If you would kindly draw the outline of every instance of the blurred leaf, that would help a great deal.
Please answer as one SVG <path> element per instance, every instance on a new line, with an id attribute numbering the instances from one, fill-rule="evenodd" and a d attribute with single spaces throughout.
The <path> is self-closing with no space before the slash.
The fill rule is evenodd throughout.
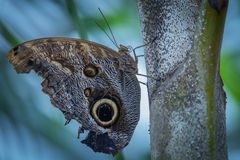
<path id="1" fill-rule="evenodd" d="M 62 6 L 64 6 L 65 5 L 63 0 L 50 0 L 57 5 Z"/>
<path id="2" fill-rule="evenodd" d="M 150 152 L 148 152 L 144 154 L 143 159 L 146 160 L 151 160 L 151 157 Z"/>
<path id="3" fill-rule="evenodd" d="M 78 11 L 81 10 L 76 7 L 81 7 L 77 5 L 74 0 L 66 0 L 66 4 L 68 12 L 69 15 L 79 34 L 82 40 L 83 39 L 87 39 L 87 32 L 89 32 L 92 30 L 97 28 L 97 27 L 96 23 L 100 24 L 102 28 L 109 32 L 107 27 L 106 22 L 99 12 L 98 16 L 93 17 L 86 15 L 82 10 L 81 14 L 81 18 Z M 110 27 L 116 26 L 124 24 L 130 24 L 126 21 L 126 17 L 130 17 L 128 16 L 131 15 L 129 10 L 125 9 L 123 11 L 122 7 L 121 9 L 115 11 L 114 14 L 108 15 L 103 15 L 106 17 L 107 21 L 108 24 L 109 22 Z M 98 32 L 102 32 L 100 28 Z M 133 20 L 130 21 L 133 22 Z"/>
<path id="4" fill-rule="evenodd" d="M 103 29 L 109 34 L 109 31 L 107 27 L 106 23 L 103 18 L 104 17 L 100 17 L 100 12 L 98 17 L 90 17 L 86 16 L 83 18 L 84 24 L 89 32 L 93 31 L 91 30 L 96 30 L 100 33 L 103 32 L 97 25 L 98 24 L 100 24 Z M 106 19 L 112 29 L 115 26 L 121 26 L 119 25 L 127 24 L 127 20 L 126 22 L 125 18 L 127 15 L 127 13 L 121 10 L 118 11 L 113 14 L 115 15 L 105 15 Z M 113 29 L 113 33 L 114 35 L 114 31 Z"/>
<path id="5" fill-rule="evenodd" d="M 115 160 L 124 160 L 124 156 L 122 152 L 120 152 L 115 156 Z"/>
<path id="6" fill-rule="evenodd" d="M 13 46 L 14 46 L 20 43 L 20 39 L 19 41 L 8 29 L 0 19 L 0 32 L 7 41 Z"/>
<path id="7" fill-rule="evenodd" d="M 71 19 L 74 22 L 72 23 L 76 25 L 75 26 L 79 34 L 82 39 L 87 39 L 87 33 L 84 25 L 84 21 L 81 19 L 79 13 L 78 15 L 78 10 L 76 6 L 77 6 L 75 2 L 73 1 L 75 0 L 66 0 L 65 3 L 66 1 L 66 6 Z"/>
<path id="8" fill-rule="evenodd" d="M 220 66 L 221 72 L 221 76 L 223 80 L 224 84 L 229 90 L 233 96 L 236 100 L 236 101 L 240 103 L 240 55 L 239 53 L 236 53 L 232 54 L 223 54 L 221 58 L 221 68 Z"/>

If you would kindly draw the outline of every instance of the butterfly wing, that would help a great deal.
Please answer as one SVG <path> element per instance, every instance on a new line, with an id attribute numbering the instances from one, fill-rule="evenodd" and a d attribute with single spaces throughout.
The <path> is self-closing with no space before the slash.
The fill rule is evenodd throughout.
<path id="1" fill-rule="evenodd" d="M 140 87 L 135 74 L 127 69 L 136 67 L 131 57 L 126 55 L 123 58 L 121 54 L 102 45 L 92 42 L 75 39 L 59 38 L 47 38 L 29 41 L 19 45 L 11 50 L 7 55 L 8 59 L 18 73 L 27 73 L 33 70 L 44 78 L 42 85 L 42 90 L 48 94 L 53 105 L 61 110 L 68 121 L 75 119 L 81 124 L 83 130 L 88 130 L 89 134 L 82 142 L 91 147 L 94 151 L 115 154 L 129 143 L 139 119 Z"/>

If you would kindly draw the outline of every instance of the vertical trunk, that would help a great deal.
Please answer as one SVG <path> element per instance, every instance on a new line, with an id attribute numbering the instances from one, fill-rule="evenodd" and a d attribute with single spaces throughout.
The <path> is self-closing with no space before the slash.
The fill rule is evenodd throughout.
<path id="1" fill-rule="evenodd" d="M 227 160 L 225 112 L 225 94 L 222 88 L 222 82 L 219 73 L 219 54 L 220 50 L 227 4 L 227 0 L 150 0 L 139 0 L 138 4 L 144 40 L 146 43 L 152 40 L 158 36 L 156 40 L 145 48 L 145 55 L 147 71 L 148 75 L 155 79 L 148 79 L 148 84 L 150 107 L 150 122 L 151 156 L 153 160 L 160 159 L 164 160 L 211 159 Z"/>

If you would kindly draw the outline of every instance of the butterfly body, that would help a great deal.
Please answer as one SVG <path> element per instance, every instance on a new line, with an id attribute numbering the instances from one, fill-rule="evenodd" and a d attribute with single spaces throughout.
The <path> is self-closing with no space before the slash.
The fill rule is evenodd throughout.
<path id="1" fill-rule="evenodd" d="M 93 42 L 69 38 L 45 38 L 26 42 L 17 46 L 8 53 L 8 58 L 15 68 L 18 73 L 27 73 L 33 70 L 45 79 L 42 83 L 42 91 L 48 94 L 53 105 L 61 110 L 68 121 L 75 118 L 81 125 L 82 130 L 89 131 L 87 138 L 82 141 L 95 151 L 100 152 L 115 154 L 129 143 L 139 119 L 140 107 L 140 87 L 136 76 L 137 72 L 137 64 L 125 49 L 117 52 L 105 46 Z"/>

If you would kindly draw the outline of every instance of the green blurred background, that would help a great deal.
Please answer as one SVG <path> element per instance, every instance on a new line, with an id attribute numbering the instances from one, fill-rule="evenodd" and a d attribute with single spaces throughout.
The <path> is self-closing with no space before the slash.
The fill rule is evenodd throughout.
<path id="1" fill-rule="evenodd" d="M 91 149 L 80 143 L 77 137 L 78 124 L 73 121 L 67 126 L 64 126 L 64 118 L 61 112 L 50 104 L 48 96 L 41 92 L 41 88 L 40 84 L 42 79 L 32 72 L 26 75 L 22 74 L 18 75 L 7 61 L 6 54 L 12 47 L 19 43 L 36 38 L 60 36 L 61 37 L 72 37 L 86 39 L 106 45 L 116 50 L 116 48 L 102 31 L 97 26 L 95 22 L 100 23 L 106 30 L 106 25 L 98 10 L 98 6 L 103 11 L 113 31 L 118 43 L 135 47 L 143 44 L 142 39 L 136 1 L 122 0 L 106 0 L 102 1 L 96 0 L 11 0 L 0 0 L 0 160 L 49 160 L 53 159 L 64 160 L 75 159 L 82 160 L 103 159 L 110 160 L 114 159 L 139 160 L 145 160 L 150 159 L 149 123 L 147 91 L 145 86 L 141 86 L 142 91 L 141 110 L 141 118 L 136 130 L 130 143 L 123 151 L 114 158 L 110 155 L 99 153 L 94 153 Z M 221 74 L 224 81 L 224 87 L 227 94 L 227 106 L 226 110 L 227 118 L 227 130 L 229 157 L 230 160 L 240 160 L 240 65 L 240 4 L 239 0 L 230 0 L 226 22 L 222 48 L 221 67 Z M 140 73 L 145 73 L 144 61 L 142 58 L 139 65 Z M 143 49 L 136 51 L 142 55 Z M 139 77 L 140 81 L 146 81 L 146 79 Z"/>

